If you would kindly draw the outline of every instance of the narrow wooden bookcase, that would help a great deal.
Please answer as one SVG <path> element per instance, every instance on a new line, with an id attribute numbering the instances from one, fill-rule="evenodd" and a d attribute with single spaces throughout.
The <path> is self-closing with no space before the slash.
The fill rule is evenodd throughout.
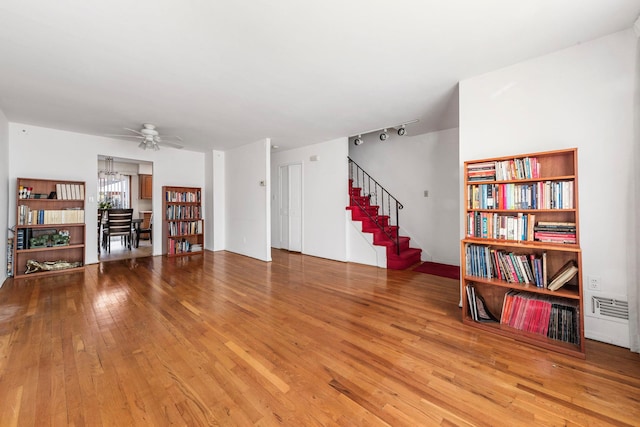
<path id="1" fill-rule="evenodd" d="M 202 192 L 200 187 L 163 186 L 163 253 L 170 257 L 198 254 L 203 252 L 204 240 L 204 221 L 202 217 L 202 208 L 201 204 Z"/>
<path id="2" fill-rule="evenodd" d="M 26 276 L 31 277 L 81 270 L 84 266 L 85 258 L 85 182 L 26 178 L 18 178 L 16 189 L 16 226 L 14 235 L 13 256 L 14 276 L 18 278 Z M 77 266 L 64 269 L 42 270 L 26 273 L 29 259 L 39 263 L 61 261 Z"/>
<path id="3" fill-rule="evenodd" d="M 461 242 L 461 265 L 462 319 L 465 324 L 551 350 L 581 358 L 585 358 L 583 301 L 582 265 L 579 235 L 577 149 L 560 150 L 468 161 L 464 162 L 465 206 L 465 237 Z M 552 281 L 564 269 L 568 270 L 568 278 Z M 555 290 L 551 290 L 559 281 L 563 284 Z"/>

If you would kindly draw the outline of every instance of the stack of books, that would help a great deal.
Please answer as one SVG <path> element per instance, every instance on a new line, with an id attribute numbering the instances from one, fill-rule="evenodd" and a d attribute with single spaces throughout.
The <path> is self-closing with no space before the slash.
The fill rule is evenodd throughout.
<path id="1" fill-rule="evenodd" d="M 550 243 L 573 244 L 577 244 L 576 226 L 575 222 L 548 222 L 538 221 L 534 227 L 534 240 L 544 242 Z"/>
<path id="2" fill-rule="evenodd" d="M 485 162 L 481 163 L 469 164 L 467 169 L 468 175 L 468 181 L 491 181 L 495 180 L 496 176 L 496 169 L 495 162 Z"/>

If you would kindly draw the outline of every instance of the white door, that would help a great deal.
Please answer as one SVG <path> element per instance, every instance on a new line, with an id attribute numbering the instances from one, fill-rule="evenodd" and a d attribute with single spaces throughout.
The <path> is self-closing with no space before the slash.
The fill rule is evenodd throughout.
<path id="1" fill-rule="evenodd" d="M 280 247 L 290 251 L 301 252 L 302 248 L 302 164 L 281 165 L 279 172 L 279 181 L 280 202 L 279 209 Z"/>
<path id="2" fill-rule="evenodd" d="M 288 199 L 289 203 L 289 232 L 288 230 L 289 241 L 288 248 L 290 251 L 301 252 L 302 248 L 302 168 L 302 164 L 294 164 L 289 166 L 289 195 Z"/>

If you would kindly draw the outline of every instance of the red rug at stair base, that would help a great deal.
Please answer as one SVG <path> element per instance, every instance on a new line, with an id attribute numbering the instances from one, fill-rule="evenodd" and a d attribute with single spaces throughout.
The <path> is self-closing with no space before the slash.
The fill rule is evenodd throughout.
<path id="1" fill-rule="evenodd" d="M 420 265 L 414 268 L 413 270 L 419 272 L 430 274 L 453 279 L 460 279 L 460 268 L 457 266 L 437 263 L 431 262 L 425 262 Z"/>

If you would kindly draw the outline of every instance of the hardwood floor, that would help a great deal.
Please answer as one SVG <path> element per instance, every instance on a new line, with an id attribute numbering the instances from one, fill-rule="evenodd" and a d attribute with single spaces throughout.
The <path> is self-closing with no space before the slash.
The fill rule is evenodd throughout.
<path id="1" fill-rule="evenodd" d="M 98 255 L 99 261 L 102 262 L 117 260 L 152 256 L 153 252 L 152 243 L 148 240 L 141 239 L 138 247 L 132 247 L 130 251 L 127 246 L 121 242 L 119 237 L 112 239 L 111 251 L 102 250 Z"/>
<path id="2" fill-rule="evenodd" d="M 572 425 L 638 425 L 640 418 L 640 356 L 618 347 L 588 340 L 586 361 L 548 352 L 463 326 L 460 318 L 458 282 L 411 271 L 395 271 L 332 261 L 275 250 L 270 264 L 223 251 L 184 258 L 147 257 L 88 265 L 84 272 L 41 278 L 9 279 L 0 291 L 0 426 L 37 426 L 164 425 L 285 426 Z"/>

